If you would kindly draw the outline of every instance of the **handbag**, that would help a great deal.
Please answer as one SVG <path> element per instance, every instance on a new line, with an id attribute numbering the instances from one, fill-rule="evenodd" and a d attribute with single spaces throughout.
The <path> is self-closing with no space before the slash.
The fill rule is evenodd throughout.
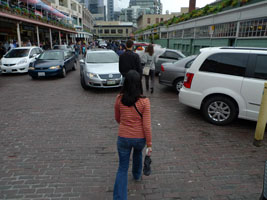
<path id="1" fill-rule="evenodd" d="M 144 160 L 144 164 L 143 173 L 145 176 L 149 176 L 151 173 L 151 166 L 150 166 L 152 162 L 151 157 L 146 155 Z"/>
<path id="2" fill-rule="evenodd" d="M 150 71 L 150 67 L 149 66 L 145 66 L 143 69 L 143 75 L 147 75 L 148 76 Z"/>

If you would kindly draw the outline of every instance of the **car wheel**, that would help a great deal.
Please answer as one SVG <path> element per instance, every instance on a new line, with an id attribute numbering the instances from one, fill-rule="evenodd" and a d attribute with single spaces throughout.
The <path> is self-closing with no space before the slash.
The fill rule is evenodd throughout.
<path id="1" fill-rule="evenodd" d="M 183 83 L 184 79 L 183 78 L 179 78 L 175 80 L 173 85 L 175 90 L 179 93 L 182 87 L 183 87 Z"/>
<path id="2" fill-rule="evenodd" d="M 237 118 L 238 110 L 233 100 L 225 96 L 214 96 L 209 98 L 203 103 L 202 107 L 202 111 L 204 116 L 207 121 L 213 124 L 218 125 L 225 125 L 230 123 Z"/>
<path id="3" fill-rule="evenodd" d="M 75 61 L 73 65 L 73 66 L 72 70 L 75 71 L 77 67 L 77 62 Z"/>
<path id="4" fill-rule="evenodd" d="M 83 75 L 80 76 L 80 81 L 81 85 L 84 90 L 88 90 L 89 88 L 90 87 L 86 85 Z"/>
<path id="5" fill-rule="evenodd" d="M 61 75 L 61 78 L 65 78 L 66 76 L 66 71 L 65 67 L 63 67 Z"/>

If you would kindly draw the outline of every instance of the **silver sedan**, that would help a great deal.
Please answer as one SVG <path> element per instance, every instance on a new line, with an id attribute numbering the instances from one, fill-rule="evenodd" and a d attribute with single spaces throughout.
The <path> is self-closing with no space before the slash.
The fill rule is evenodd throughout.
<path id="1" fill-rule="evenodd" d="M 165 85 L 173 87 L 179 94 L 181 87 L 182 89 L 185 73 L 187 68 L 189 68 L 196 57 L 196 55 L 192 55 L 184 58 L 178 61 L 171 63 L 163 63 L 161 66 L 161 70 L 159 76 L 159 83 Z"/>
<path id="2" fill-rule="evenodd" d="M 85 89 L 87 89 L 91 87 L 98 88 L 106 88 L 121 87 L 122 85 L 122 77 L 119 71 L 119 58 L 117 54 L 113 51 L 111 50 L 92 50 L 88 51 L 85 58 L 81 60 L 80 61 L 80 72 L 81 86 Z"/>

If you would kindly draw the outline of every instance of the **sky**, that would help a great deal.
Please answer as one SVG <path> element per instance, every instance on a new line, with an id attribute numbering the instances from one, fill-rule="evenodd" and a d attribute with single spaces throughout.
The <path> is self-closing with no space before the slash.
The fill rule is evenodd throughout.
<path id="1" fill-rule="evenodd" d="M 189 5 L 189 0 L 161 0 L 161 1 L 163 5 L 163 14 L 165 14 L 167 9 L 168 11 L 169 9 L 170 13 L 172 12 L 180 12 L 180 8 L 183 7 L 188 7 Z M 119 8 L 125 8 L 129 6 L 129 0 L 114 0 L 115 4 L 115 10 L 119 10 Z M 216 0 L 196 0 L 196 7 L 200 7 L 199 8 L 203 7 L 208 4 L 215 1 Z"/>

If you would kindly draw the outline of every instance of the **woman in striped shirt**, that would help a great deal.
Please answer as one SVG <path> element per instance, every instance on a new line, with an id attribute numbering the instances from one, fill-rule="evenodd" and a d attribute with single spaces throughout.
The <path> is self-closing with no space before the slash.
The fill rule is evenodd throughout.
<path id="1" fill-rule="evenodd" d="M 119 125 L 119 131 L 118 135 L 117 146 L 119 157 L 119 166 L 114 187 L 113 200 L 127 200 L 128 171 L 129 165 L 129 161 L 132 148 L 133 150 L 133 156 L 132 175 L 135 180 L 140 180 L 142 171 L 142 151 L 147 144 L 148 155 L 150 156 L 152 151 L 151 130 L 151 124 L 150 103 L 149 99 L 141 95 L 141 82 L 140 76 L 138 72 L 134 70 L 130 70 L 126 75 L 123 87 L 122 92 L 117 96 L 115 104 L 115 118 Z"/>

